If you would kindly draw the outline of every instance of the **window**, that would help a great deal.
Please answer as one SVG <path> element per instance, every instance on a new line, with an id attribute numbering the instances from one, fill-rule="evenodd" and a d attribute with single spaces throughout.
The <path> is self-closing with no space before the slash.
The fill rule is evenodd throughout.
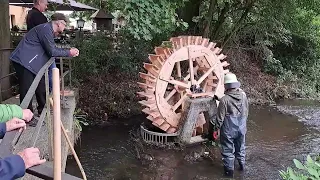
<path id="1" fill-rule="evenodd" d="M 16 25 L 15 16 L 16 15 L 10 15 L 11 23 L 11 28 L 15 26 Z"/>

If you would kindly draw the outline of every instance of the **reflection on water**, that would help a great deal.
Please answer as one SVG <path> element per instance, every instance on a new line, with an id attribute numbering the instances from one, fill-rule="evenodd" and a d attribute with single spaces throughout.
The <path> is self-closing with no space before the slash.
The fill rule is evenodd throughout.
<path id="1" fill-rule="evenodd" d="M 221 159 L 218 149 L 211 148 L 209 152 L 215 154 L 213 160 L 209 158 L 199 158 L 205 151 L 209 151 L 206 146 L 199 146 L 187 148 L 183 151 L 173 150 L 160 150 L 155 149 L 147 151 L 147 158 L 142 161 L 137 160 L 135 151 L 133 146 L 129 139 L 129 131 L 134 127 L 131 122 L 139 121 L 136 119 L 128 120 L 129 124 L 125 125 L 120 123 L 100 129 L 88 129 L 84 131 L 76 149 L 89 179 L 94 179 L 99 180 L 108 179 L 159 180 L 189 180 L 223 179 Z M 317 128 L 310 128 L 319 126 L 316 116 L 320 113 L 320 105 L 318 108 L 316 103 L 302 104 L 295 102 L 286 102 L 274 108 L 268 107 L 255 107 L 251 106 L 248 123 L 247 144 L 247 166 L 243 175 L 236 171 L 235 179 L 250 179 L 255 180 L 272 179 L 279 179 L 279 175 L 278 171 L 288 166 L 293 166 L 292 159 L 296 158 L 303 161 L 307 154 L 319 152 L 320 142 Z M 67 172 L 80 177 L 81 175 L 74 160 L 70 158 L 67 163 Z M 300 120 L 305 117 L 304 121 L 299 121 L 295 116 L 284 114 L 286 113 L 298 115 Z M 277 112 L 278 109 L 285 113 Z"/>

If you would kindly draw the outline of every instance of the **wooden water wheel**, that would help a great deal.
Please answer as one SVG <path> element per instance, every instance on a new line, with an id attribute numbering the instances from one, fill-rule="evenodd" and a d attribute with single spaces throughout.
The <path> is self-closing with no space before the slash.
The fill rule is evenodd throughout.
<path id="1" fill-rule="evenodd" d="M 146 99 L 138 102 L 144 106 L 143 112 L 148 115 L 147 119 L 151 120 L 153 125 L 158 127 L 168 133 L 173 133 L 177 131 L 183 108 L 184 103 L 188 97 L 201 97 L 208 96 L 212 97 L 215 95 L 219 98 L 223 96 L 224 90 L 223 79 L 224 81 L 224 74 L 228 72 L 227 66 L 230 65 L 224 60 L 226 56 L 220 53 L 222 49 L 215 47 L 216 43 L 211 42 L 207 39 L 200 36 L 181 36 L 171 38 L 170 41 L 163 42 L 162 47 L 155 47 L 155 54 L 149 54 L 150 63 L 144 63 L 144 67 L 148 73 L 138 73 L 144 82 L 137 82 L 143 90 L 137 94 Z M 202 126 L 204 123 L 199 122 L 196 126 Z"/>

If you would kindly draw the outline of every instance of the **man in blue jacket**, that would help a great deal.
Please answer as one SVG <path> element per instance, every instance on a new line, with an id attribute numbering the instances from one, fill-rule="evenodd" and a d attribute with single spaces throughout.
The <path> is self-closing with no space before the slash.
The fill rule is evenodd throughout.
<path id="1" fill-rule="evenodd" d="M 43 24 L 48 22 L 46 16 L 42 13 L 45 12 L 48 6 L 48 1 L 46 0 L 34 0 L 33 7 L 28 13 L 26 18 L 27 30 L 30 31 L 30 30 L 38 25 Z M 49 90 L 51 93 L 52 89 L 52 69 L 56 67 L 56 63 L 54 62 L 49 68 Z"/>
<path id="2" fill-rule="evenodd" d="M 44 163 L 47 160 L 43 159 L 40 159 L 40 152 L 38 148 L 27 148 L 21 152 L 16 155 L 14 155 L 0 159 L 0 179 L 3 180 L 10 180 L 19 178 L 24 176 L 26 169 L 30 168 L 30 167 Z M 0 123 L 0 138 L 2 139 L 7 131 L 10 131 L 21 128 L 26 128 L 26 124 L 25 121 L 17 118 L 13 118 L 5 123 Z"/>
<path id="3" fill-rule="evenodd" d="M 51 21 L 47 23 L 41 24 L 31 29 L 22 39 L 17 47 L 12 53 L 10 57 L 17 74 L 19 82 L 20 94 L 20 101 L 21 103 L 31 85 L 35 77 L 39 71 L 46 63 L 52 57 L 74 57 L 79 55 L 79 50 L 75 48 L 68 49 L 58 48 L 55 46 L 54 37 L 57 36 L 64 31 L 65 28 L 68 21 L 64 15 L 60 13 L 56 13 L 51 16 Z M 42 78 L 36 90 L 36 96 L 38 104 L 38 114 L 41 114 L 45 104 L 46 100 L 45 82 L 44 78 Z M 32 104 L 31 102 L 28 107 L 33 112 Z"/>

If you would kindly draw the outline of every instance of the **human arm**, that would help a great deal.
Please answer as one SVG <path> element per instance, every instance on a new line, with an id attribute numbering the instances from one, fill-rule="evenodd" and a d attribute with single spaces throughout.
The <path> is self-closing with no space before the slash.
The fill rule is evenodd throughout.
<path id="1" fill-rule="evenodd" d="M 39 39 L 41 44 L 48 56 L 53 57 L 72 57 L 72 55 L 68 49 L 60 48 L 56 47 L 54 40 L 54 36 L 52 32 L 53 31 L 48 28 L 48 24 L 47 26 L 43 26 L 43 29 L 40 31 L 38 31 Z"/>
<path id="2" fill-rule="evenodd" d="M 8 104 L 0 104 L 0 123 L 6 122 L 14 118 L 15 117 L 21 119 L 23 119 L 23 111 L 21 107 L 17 105 L 13 104 L 14 105 Z"/>
<path id="3" fill-rule="evenodd" d="M 7 131 L 10 131 L 21 128 L 26 128 L 26 124 L 25 121 L 17 118 L 14 118 L 10 120 L 5 123 L 0 123 L 0 139 L 2 139 Z"/>
<path id="4" fill-rule="evenodd" d="M 222 98 L 220 102 L 219 103 L 217 114 L 216 116 L 215 129 L 220 129 L 222 125 L 225 118 L 226 113 L 227 111 L 227 107 L 224 99 Z"/>
<path id="5" fill-rule="evenodd" d="M 25 172 L 25 164 L 21 156 L 17 155 L 13 155 L 2 159 L 0 159 L 0 179 L 7 180 L 12 179 L 16 179 L 24 176 Z"/>
<path id="6" fill-rule="evenodd" d="M 0 179 L 16 179 L 21 177 L 24 176 L 26 168 L 24 158 L 19 155 L 14 155 L 1 159 L 0 160 Z M 5 135 L 6 131 L 10 131 L 16 129 L 26 126 L 25 121 L 15 118 L 5 123 L 0 123 L 0 137 L 1 139 Z"/>
<path id="7" fill-rule="evenodd" d="M 16 179 L 24 176 L 25 174 L 25 170 L 33 166 L 41 164 L 47 161 L 44 159 L 40 159 L 40 152 L 38 148 L 28 148 L 26 149 L 25 149 L 17 155 L 13 155 L 0 160 L 0 179 L 7 180 L 12 179 Z"/>
<path id="8" fill-rule="evenodd" d="M 22 109 L 20 106 L 12 104 L 0 104 L 0 123 L 9 121 L 10 120 L 14 118 L 22 119 L 28 122 L 32 119 L 33 115 L 33 113 L 28 109 Z"/>
<path id="9" fill-rule="evenodd" d="M 0 123 L 0 138 L 1 140 L 4 136 L 6 132 L 6 123 Z"/>
<path id="10" fill-rule="evenodd" d="M 26 149 L 25 149 L 17 155 L 13 155 L 2 159 L 0 159 L 0 179 L 16 179 L 22 177 L 25 173 L 25 169 L 27 169 L 30 167 L 44 163 L 47 160 L 43 159 L 40 159 L 40 152 L 38 148 L 28 148 Z M 25 121 L 15 118 L 5 123 L 0 123 L 0 133 L 4 135 L 6 131 L 9 131 L 17 129 L 24 127 L 25 128 L 26 126 Z"/>

